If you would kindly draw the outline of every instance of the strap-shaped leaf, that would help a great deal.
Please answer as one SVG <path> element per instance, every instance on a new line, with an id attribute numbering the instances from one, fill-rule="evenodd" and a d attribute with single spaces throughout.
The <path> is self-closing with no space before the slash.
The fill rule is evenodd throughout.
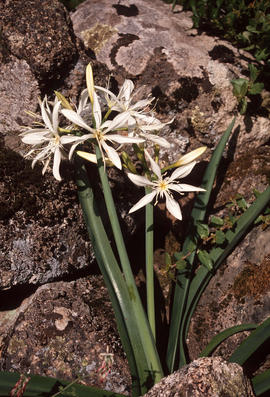
<path id="1" fill-rule="evenodd" d="M 230 362 L 235 362 L 239 364 L 239 365 L 243 365 L 261 346 L 266 340 L 270 338 L 270 317 L 266 320 L 251 333 L 240 345 L 234 352 L 229 359 Z"/>
<path id="2" fill-rule="evenodd" d="M 258 324 L 242 324 L 240 325 L 234 326 L 227 329 L 214 336 L 207 346 L 205 348 L 200 354 L 200 357 L 203 357 L 210 356 L 217 347 L 224 341 L 229 337 L 237 333 L 256 329 L 257 325 Z"/>
<path id="3" fill-rule="evenodd" d="M 252 378 L 252 383 L 254 391 L 256 396 L 259 396 L 266 392 L 270 390 L 270 369 Z"/>
<path id="4" fill-rule="evenodd" d="M 124 395 L 116 393 L 103 390 L 100 390 L 96 388 L 83 385 L 76 383 L 61 380 L 54 378 L 46 377 L 35 375 L 29 375 L 31 378 L 29 382 L 27 383 L 26 388 L 23 394 L 23 397 L 49 397 L 57 393 L 65 388 L 65 391 L 63 391 L 58 395 L 62 397 L 67 397 L 72 395 L 76 395 L 78 397 L 121 397 Z M 11 391 L 20 378 L 20 374 L 15 372 L 0 372 L 0 397 L 6 397 L 10 396 Z"/>
<path id="5" fill-rule="evenodd" d="M 234 118 L 222 137 L 213 154 L 210 162 L 205 172 L 201 187 L 207 191 L 199 193 L 195 201 L 191 216 L 191 221 L 188 235 L 184 242 L 182 252 L 184 255 L 191 254 L 187 257 L 187 261 L 189 264 L 189 272 L 178 274 L 173 301 L 169 337 L 166 360 L 168 369 L 171 374 L 175 367 L 176 353 L 179 340 L 180 342 L 180 367 L 186 363 L 185 348 L 185 325 L 183 322 L 183 317 L 186 309 L 190 280 L 192 277 L 193 263 L 195 256 L 196 240 L 194 236 L 195 226 L 198 221 L 203 221 L 205 216 L 206 210 L 210 197 L 217 170 L 225 147 L 235 123 L 235 118 Z"/>

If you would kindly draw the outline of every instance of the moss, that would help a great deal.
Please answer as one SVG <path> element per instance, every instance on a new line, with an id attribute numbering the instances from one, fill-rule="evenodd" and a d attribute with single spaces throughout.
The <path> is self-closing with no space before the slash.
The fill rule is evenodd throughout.
<path id="1" fill-rule="evenodd" d="M 117 33 L 117 29 L 113 28 L 112 27 L 108 25 L 97 24 L 90 29 L 88 29 L 81 32 L 81 33 L 84 43 L 87 48 L 91 48 L 94 52 L 98 52 L 112 36 L 116 33 Z"/>
<path id="2" fill-rule="evenodd" d="M 270 290 L 270 256 L 266 256 L 262 262 L 259 266 L 255 264 L 247 263 L 245 269 L 239 274 L 234 283 L 232 287 L 233 292 L 236 299 L 241 303 L 246 296 L 249 296 L 257 299 L 262 296 L 268 291 Z"/>

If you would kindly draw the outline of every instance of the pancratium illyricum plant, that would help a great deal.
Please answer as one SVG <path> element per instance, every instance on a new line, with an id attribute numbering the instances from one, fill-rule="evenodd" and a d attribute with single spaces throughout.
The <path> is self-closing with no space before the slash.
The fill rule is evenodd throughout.
<path id="1" fill-rule="evenodd" d="M 43 173 L 47 170 L 51 159 L 53 160 L 53 176 L 60 181 L 60 163 L 62 158 L 74 159 L 78 192 L 89 234 L 92 239 L 97 259 L 111 297 L 116 316 L 120 334 L 130 364 L 132 376 L 134 380 L 133 395 L 138 396 L 147 391 L 148 378 L 151 377 L 153 384 L 163 377 L 163 370 L 155 343 L 155 315 L 153 269 L 153 207 L 151 203 L 164 198 L 168 211 L 180 221 L 182 217 L 181 209 L 173 195 L 188 192 L 203 192 L 204 189 L 181 183 L 179 179 L 186 177 L 194 167 L 198 156 L 203 153 L 205 148 L 198 149 L 184 156 L 177 162 L 161 169 L 157 161 L 153 160 L 149 153 L 153 146 L 160 146 L 169 149 L 170 145 L 165 138 L 158 136 L 159 131 L 172 121 L 163 123 L 157 119 L 151 106 L 153 99 L 149 97 L 135 101 L 134 86 L 132 80 L 126 80 L 117 95 L 106 88 L 95 86 L 92 68 L 88 65 L 86 71 L 86 87 L 82 92 L 77 106 L 71 103 L 60 93 L 56 91 L 54 102 L 49 101 L 46 96 L 40 103 L 41 117 L 36 127 L 28 129 L 22 134 L 22 142 L 33 146 L 26 156 L 33 158 L 32 167 L 40 160 L 43 164 Z M 122 161 L 129 172 L 127 174 L 131 181 L 148 189 L 146 196 L 131 208 L 130 213 L 146 205 L 146 261 L 147 317 L 144 309 L 137 288 L 122 234 L 107 176 L 107 165 L 122 169 Z M 111 247 L 111 241 L 103 225 L 103 219 L 100 215 L 99 208 L 100 204 L 95 197 L 95 187 L 89 181 L 84 159 L 96 164 L 99 173 L 117 252 L 117 257 Z M 122 148 L 128 144 L 133 144 L 133 152 L 143 164 L 145 175 L 138 175 L 133 161 Z M 165 174 L 170 168 L 174 169 L 170 175 Z"/>

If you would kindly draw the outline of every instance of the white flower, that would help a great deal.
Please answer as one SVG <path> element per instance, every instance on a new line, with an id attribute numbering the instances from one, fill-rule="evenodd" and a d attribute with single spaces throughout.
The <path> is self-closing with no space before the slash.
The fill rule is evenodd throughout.
<path id="1" fill-rule="evenodd" d="M 116 111 L 120 113 L 128 113 L 127 125 L 132 125 L 136 124 L 136 116 L 145 110 L 152 102 L 155 98 L 151 98 L 140 100 L 133 104 L 133 98 L 132 93 L 134 89 L 134 85 L 132 81 L 127 79 L 124 82 L 122 87 L 121 87 L 117 96 L 109 90 L 105 88 L 99 86 L 95 86 L 96 89 L 105 93 L 105 97 L 108 105 L 111 110 Z"/>
<path id="2" fill-rule="evenodd" d="M 161 170 L 157 163 L 152 159 L 145 149 L 145 153 L 150 162 L 151 169 L 158 179 L 151 181 L 145 177 L 130 173 L 127 174 L 132 182 L 139 186 L 148 187 L 152 188 L 152 192 L 148 194 L 141 199 L 130 209 L 129 213 L 131 213 L 150 203 L 156 197 L 155 205 L 159 198 L 166 198 L 166 206 L 169 212 L 177 219 L 182 220 L 182 215 L 180 207 L 177 201 L 172 196 L 172 191 L 182 194 L 185 192 L 198 191 L 204 191 L 204 189 L 185 184 L 180 184 L 177 179 L 186 177 L 192 170 L 196 163 L 195 161 L 175 169 L 170 177 L 162 176 Z"/>
<path id="3" fill-rule="evenodd" d="M 59 122 L 59 113 L 61 102 L 56 99 L 53 106 L 53 110 L 51 111 L 46 96 L 43 101 L 38 101 L 41 109 L 41 114 L 44 124 L 39 128 L 34 128 L 22 133 L 22 141 L 27 144 L 33 145 L 33 148 L 24 156 L 27 157 L 36 153 L 37 152 L 32 162 L 32 167 L 34 167 L 37 161 L 42 161 L 44 164 L 42 174 L 45 173 L 52 156 L 53 156 L 53 175 L 57 180 L 61 180 L 59 169 L 61 160 L 64 154 L 63 145 L 73 142 L 78 138 L 71 135 L 66 135 L 60 136 L 58 132 Z"/>
<path id="4" fill-rule="evenodd" d="M 105 160 L 104 151 L 108 157 L 115 166 L 120 169 L 122 168 L 121 160 L 116 150 L 111 146 L 107 144 L 107 142 L 120 144 L 129 143 L 141 143 L 145 139 L 117 134 L 112 134 L 111 132 L 125 127 L 128 119 L 128 114 L 119 114 L 112 120 L 108 120 L 102 123 L 102 114 L 97 94 L 93 91 L 92 93 L 93 99 L 92 109 L 94 122 L 94 127 L 89 126 L 79 114 L 73 110 L 65 109 L 61 111 L 65 117 L 78 126 L 90 132 L 90 134 L 82 135 L 71 148 L 71 154 L 72 154 L 77 145 L 88 139 L 93 138 L 97 140 L 99 146 L 104 160 Z"/>

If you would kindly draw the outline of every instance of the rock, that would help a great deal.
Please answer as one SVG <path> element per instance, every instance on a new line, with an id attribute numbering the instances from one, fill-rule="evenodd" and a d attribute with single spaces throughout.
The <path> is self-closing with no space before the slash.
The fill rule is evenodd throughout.
<path id="1" fill-rule="evenodd" d="M 252 228 L 246 236 L 237 246 L 210 281 L 200 300 L 192 319 L 188 340 L 189 352 L 192 359 L 196 358 L 215 335 L 229 327 L 246 323 L 260 323 L 269 317 L 270 297 L 269 267 L 270 249 L 269 243 L 270 235 L 270 230 L 262 225 Z M 253 189 L 257 189 L 262 192 L 268 185 L 268 179 L 270 167 L 269 155 L 270 151 L 268 146 L 263 146 L 240 156 L 223 167 L 225 174 L 223 181 L 219 181 L 216 186 L 217 196 L 213 211 L 215 215 L 224 217 L 229 215 L 230 210 L 226 207 L 227 203 L 238 194 L 242 195 L 249 204 L 254 201 Z M 228 359 L 238 345 L 250 332 L 235 334 L 220 345 L 214 354 Z M 257 362 L 257 367 L 266 358 L 262 356 Z"/>
<path id="2" fill-rule="evenodd" d="M 63 4 L 56 0 L 51 1 L 49 0 L 42 1 L 42 8 L 39 0 L 32 0 L 25 2 L 18 0 L 8 0 L 0 4 L 1 15 L 0 21 L 3 39 L 9 52 L 18 58 L 26 61 L 39 82 L 48 89 L 48 84 L 53 84 L 55 81 L 63 79 L 64 75 L 68 73 L 78 56 L 75 37 L 72 28 L 68 14 Z M 20 23 L 18 23 L 18 14 L 20 18 Z"/>
<path id="3" fill-rule="evenodd" d="M 68 276 L 73 276 L 84 269 L 96 269 L 91 245 L 84 224 L 78 202 L 76 187 L 73 181 L 73 171 L 71 165 L 63 166 L 61 173 L 66 181 L 58 183 L 49 172 L 41 176 L 41 167 L 37 166 L 32 170 L 30 160 L 25 160 L 18 154 L 2 146 L 0 148 L 0 237 L 0 290 L 9 288 L 13 286 L 25 284 L 37 285 Z"/>
<path id="4" fill-rule="evenodd" d="M 231 78 L 245 77 L 242 72 L 247 66 L 248 54 L 240 55 L 237 49 L 227 42 L 191 30 L 192 25 L 191 14 L 187 12 L 171 12 L 171 5 L 159 0 L 139 0 L 132 4 L 127 0 L 123 0 L 119 3 L 106 0 L 87 0 L 77 7 L 76 11 L 71 14 L 74 30 L 77 36 L 84 41 L 85 46 L 94 50 L 98 61 L 105 63 L 120 83 L 126 78 L 132 78 L 138 87 L 144 87 L 144 94 L 150 93 L 158 99 L 156 106 L 159 119 L 168 120 L 175 116 L 174 122 L 164 133 L 173 146 L 166 160 L 175 161 L 187 148 L 205 144 L 209 147 L 214 147 L 231 121 L 237 106 L 236 100 L 232 93 Z M 251 150 L 268 142 L 270 125 L 266 108 L 257 108 L 253 102 L 249 107 L 249 112 L 246 117 L 238 116 L 237 123 L 240 128 L 237 145 L 237 154 Z"/>
<path id="5" fill-rule="evenodd" d="M 213 358 L 200 358 L 163 379 L 150 390 L 144 397 L 203 397 L 221 397 L 226 395 L 226 397 L 250 397 L 254 396 L 250 382 L 245 376 L 241 367 L 235 363 L 228 363 L 219 357 Z"/>
<path id="6" fill-rule="evenodd" d="M 40 94 L 38 83 L 33 74 L 29 66 L 25 60 L 15 58 L 14 56 L 9 56 L 8 62 L 0 64 L 0 134 L 6 135 L 7 144 L 13 148 L 18 146 L 22 146 L 18 137 L 18 133 L 21 129 L 22 125 L 26 125 L 32 122 L 32 118 L 26 114 L 26 110 L 34 112 L 36 111 L 38 101 L 37 99 Z"/>
<path id="7" fill-rule="evenodd" d="M 130 389 L 131 381 L 127 361 L 121 346 L 110 302 L 102 280 L 101 276 L 93 276 L 70 282 L 58 282 L 45 285 L 38 288 L 34 294 L 24 299 L 20 306 L 11 310 L 5 310 L 1 307 L 0 322 L 0 349 L 1 353 L 0 362 L 0 370 L 15 371 L 54 377 L 71 381 L 77 379 L 84 384 L 121 393 L 127 394 Z M 110 370 L 102 379 L 101 368 L 106 353 L 111 355 L 111 363 Z M 2 307 L 5 300 L 5 293 L 1 293 L 1 305 Z M 11 298 L 9 293 L 9 303 Z"/>

